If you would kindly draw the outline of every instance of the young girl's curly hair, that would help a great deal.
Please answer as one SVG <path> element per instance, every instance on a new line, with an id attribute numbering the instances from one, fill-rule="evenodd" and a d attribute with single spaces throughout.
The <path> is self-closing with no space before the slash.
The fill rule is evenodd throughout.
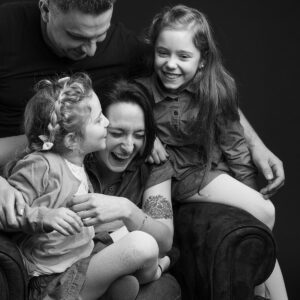
<path id="1" fill-rule="evenodd" d="M 26 106 L 24 114 L 24 128 L 28 143 L 27 148 L 15 160 L 8 163 L 4 171 L 7 177 L 17 161 L 29 153 L 36 151 L 52 151 L 60 154 L 71 151 L 64 146 L 64 137 L 69 133 L 73 133 L 78 136 L 83 136 L 82 129 L 90 115 L 90 107 L 82 102 L 83 99 L 91 96 L 92 90 L 92 85 L 91 80 L 87 74 L 83 73 L 76 73 L 70 77 L 66 77 L 49 80 L 42 80 L 35 85 L 35 95 L 29 101 Z"/>

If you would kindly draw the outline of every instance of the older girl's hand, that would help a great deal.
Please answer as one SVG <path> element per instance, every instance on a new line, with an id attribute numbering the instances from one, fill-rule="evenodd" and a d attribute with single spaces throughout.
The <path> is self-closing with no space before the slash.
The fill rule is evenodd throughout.
<path id="1" fill-rule="evenodd" d="M 168 160 L 169 155 L 165 149 L 163 145 L 160 140 L 156 137 L 151 154 L 147 159 L 146 161 L 152 164 L 154 163 L 156 164 L 160 164 Z"/>
<path id="2" fill-rule="evenodd" d="M 74 196 L 70 203 L 68 207 L 75 212 L 80 216 L 85 226 L 89 226 L 94 225 L 101 223 L 106 223 L 111 222 L 117 220 L 121 220 L 126 217 L 130 214 L 130 201 L 125 198 L 106 195 L 94 193 L 90 193 L 85 195 Z"/>

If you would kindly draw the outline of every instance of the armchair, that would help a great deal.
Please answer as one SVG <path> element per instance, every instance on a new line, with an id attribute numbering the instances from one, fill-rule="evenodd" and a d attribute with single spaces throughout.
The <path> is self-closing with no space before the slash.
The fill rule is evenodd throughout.
<path id="1" fill-rule="evenodd" d="M 276 259 L 276 246 L 270 230 L 261 222 L 248 213 L 240 209 L 221 204 L 205 203 L 191 203 L 175 208 L 175 242 L 180 250 L 180 257 L 173 269 L 173 274 L 181 286 L 183 300 L 254 300 L 254 287 L 263 282 L 268 278 L 274 267 Z"/>
<path id="2" fill-rule="evenodd" d="M 254 296 L 253 290 L 255 286 L 265 281 L 273 269 L 275 262 L 276 247 L 271 233 L 267 227 L 248 213 L 239 209 L 220 204 L 200 203 L 196 204 L 185 204 L 175 208 L 175 243 L 180 250 L 180 258 L 171 270 L 181 286 L 183 300 L 253 300 Z M 16 246 L 10 239 L 8 234 L 0 232 L 0 300 L 28 300 L 27 289 L 28 279 L 19 253 Z M 161 285 L 154 283 L 143 289 L 137 300 L 164 299 L 164 294 L 156 291 Z M 172 284 L 169 288 L 174 291 L 174 295 L 178 295 L 178 288 L 177 283 L 171 280 Z M 170 285 L 166 279 L 166 284 L 161 286 Z"/>

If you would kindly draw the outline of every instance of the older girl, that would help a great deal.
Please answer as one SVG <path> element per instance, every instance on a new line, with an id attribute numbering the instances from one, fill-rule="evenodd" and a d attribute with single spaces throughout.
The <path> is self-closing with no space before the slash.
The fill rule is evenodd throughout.
<path id="1" fill-rule="evenodd" d="M 270 200 L 265 200 L 261 194 L 254 190 L 256 173 L 239 119 L 235 81 L 223 65 L 208 22 L 205 16 L 198 10 L 181 5 L 177 5 L 171 8 L 167 8 L 155 16 L 150 28 L 148 40 L 154 49 L 154 75 L 137 81 L 147 90 L 153 101 L 154 114 L 158 130 L 158 135 L 152 155 L 152 161 L 162 157 L 169 156 L 175 170 L 175 174 L 172 180 L 172 197 L 179 202 L 216 202 L 231 205 L 245 210 L 249 212 L 272 229 L 274 224 L 275 214 L 274 207 Z M 271 299 L 287 299 L 284 283 L 277 263 L 275 269 L 267 282 L 267 286 L 270 291 Z"/>

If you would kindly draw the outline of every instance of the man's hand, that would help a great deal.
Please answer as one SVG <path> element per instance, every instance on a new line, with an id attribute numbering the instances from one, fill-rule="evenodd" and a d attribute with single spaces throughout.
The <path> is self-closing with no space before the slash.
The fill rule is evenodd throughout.
<path id="1" fill-rule="evenodd" d="M 152 164 L 155 163 L 155 164 L 159 164 L 165 162 L 168 158 L 169 154 L 168 154 L 160 140 L 157 137 L 154 142 L 154 143 L 151 155 L 148 157 L 146 161 Z"/>
<path id="2" fill-rule="evenodd" d="M 59 207 L 61 208 L 54 209 L 50 209 L 47 213 L 43 218 L 43 227 L 45 232 L 50 232 L 53 230 L 55 230 L 65 236 L 72 235 L 80 232 L 82 227 L 83 227 L 83 224 L 80 217 L 75 213 L 69 209 L 64 207 Z"/>
<path id="3" fill-rule="evenodd" d="M 19 224 L 17 220 L 17 215 L 23 215 L 24 209 L 26 204 L 23 198 L 21 193 L 9 184 L 4 178 L 0 177 L 0 188 L 1 186 L 0 193 L 0 222 L 6 227 L 10 229 L 19 229 Z"/>
<path id="4" fill-rule="evenodd" d="M 259 170 L 264 176 L 269 183 L 263 188 L 260 191 L 263 195 L 265 199 L 269 199 L 271 197 L 284 185 L 285 177 L 283 165 L 282 161 L 276 156 L 263 144 L 258 144 L 255 146 L 250 147 L 250 149 L 253 161 Z"/>

